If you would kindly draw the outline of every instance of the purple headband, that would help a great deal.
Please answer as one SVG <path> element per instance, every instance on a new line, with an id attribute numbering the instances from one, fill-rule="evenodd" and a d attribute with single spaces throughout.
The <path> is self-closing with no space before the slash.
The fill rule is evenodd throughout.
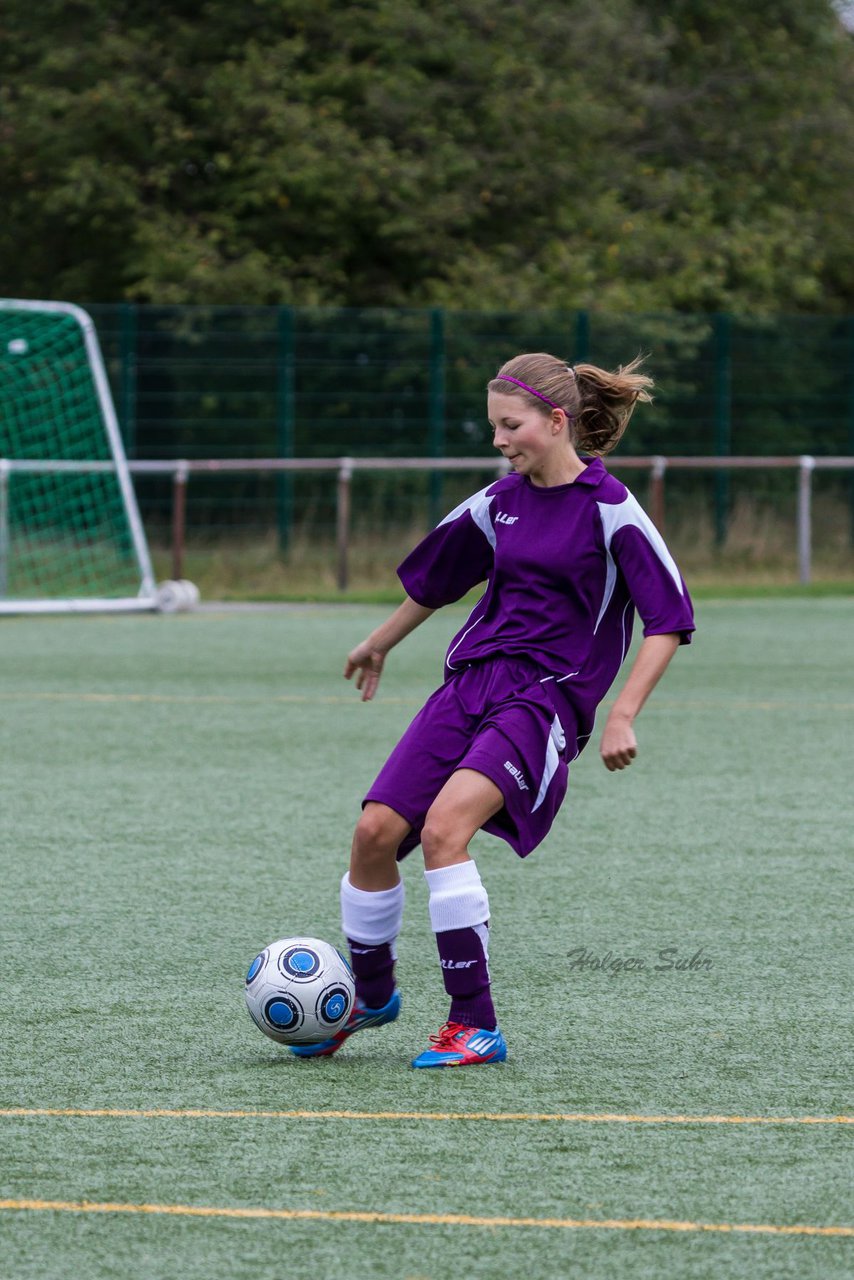
<path id="1" fill-rule="evenodd" d="M 513 383 L 527 392 L 554 408 L 559 409 L 566 413 L 568 418 L 572 417 L 563 407 L 550 399 L 543 394 L 518 379 L 505 375 L 498 374 L 496 380 L 507 381 Z"/>

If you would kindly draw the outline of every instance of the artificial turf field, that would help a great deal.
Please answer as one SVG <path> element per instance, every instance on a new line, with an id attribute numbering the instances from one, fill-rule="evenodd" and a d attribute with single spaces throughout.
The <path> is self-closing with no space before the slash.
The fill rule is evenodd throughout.
<path id="1" fill-rule="evenodd" d="M 362 792 L 439 675 L 443 645 L 464 615 L 439 613 L 391 655 L 377 701 L 365 706 L 340 674 L 346 652 L 388 609 L 303 607 L 267 612 L 204 612 L 180 617 L 5 619 L 0 622 L 0 948 L 0 1277 L 4 1280 L 371 1278 L 520 1277 L 849 1277 L 854 1269 L 851 980 L 852 730 L 854 723 L 854 600 L 830 599 L 703 601 L 695 645 L 681 651 L 637 724 L 641 755 L 629 771 L 609 775 L 592 746 L 571 770 L 570 796 L 548 840 L 524 864 L 491 836 L 474 843 L 493 909 L 491 962 L 500 1021 L 511 1048 L 507 1064 L 455 1072 L 412 1072 L 407 1065 L 447 1015 L 417 854 L 404 865 L 409 903 L 398 958 L 405 1008 L 397 1024 L 355 1037 L 334 1060 L 300 1062 L 257 1032 L 243 1008 L 242 975 L 261 944 L 295 932 L 339 939 L 337 890 Z"/>

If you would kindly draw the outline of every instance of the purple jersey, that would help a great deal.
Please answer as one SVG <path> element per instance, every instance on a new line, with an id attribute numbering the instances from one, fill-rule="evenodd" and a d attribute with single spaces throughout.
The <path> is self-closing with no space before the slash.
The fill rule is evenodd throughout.
<path id="1" fill-rule="evenodd" d="M 437 608 L 456 601 L 485 579 L 487 589 L 447 651 L 446 674 L 499 655 L 533 660 L 573 709 L 582 742 L 592 730 L 596 708 L 608 691 L 629 649 L 635 608 L 642 619 L 644 636 L 679 632 L 682 643 L 689 643 L 694 626 L 691 602 L 681 575 L 660 534 L 628 489 L 607 471 L 598 457 L 570 484 L 540 488 L 515 472 L 492 483 L 454 509 L 406 558 L 397 572 L 409 596 L 424 607 Z"/>

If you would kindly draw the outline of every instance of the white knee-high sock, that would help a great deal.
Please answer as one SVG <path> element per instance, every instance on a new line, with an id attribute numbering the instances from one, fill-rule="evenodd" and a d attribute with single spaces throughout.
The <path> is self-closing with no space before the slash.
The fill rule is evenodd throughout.
<path id="1" fill-rule="evenodd" d="M 429 889 L 429 909 L 433 931 L 437 933 L 452 929 L 471 927 L 483 924 L 489 920 L 489 905 L 488 896 L 475 862 L 470 860 L 433 870 L 425 870 L 425 876 Z"/>
<path id="2" fill-rule="evenodd" d="M 405 896 L 403 881 L 390 890 L 367 891 L 356 888 L 345 874 L 341 883 L 341 912 L 342 928 L 348 942 L 358 998 L 370 1009 L 382 1008 L 391 998 L 395 990 L 394 968 L 396 956 L 395 941 L 401 928 Z"/>
<path id="3" fill-rule="evenodd" d="M 362 890 L 351 885 L 348 873 L 341 880 L 340 896 L 342 929 L 346 937 L 373 946 L 395 940 L 401 928 L 405 899 L 404 885 L 401 880 L 393 889 L 376 891 Z"/>

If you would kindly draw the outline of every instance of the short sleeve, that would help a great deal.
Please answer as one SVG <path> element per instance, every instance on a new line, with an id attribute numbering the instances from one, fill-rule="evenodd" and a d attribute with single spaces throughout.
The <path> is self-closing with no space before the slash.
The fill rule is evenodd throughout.
<path id="1" fill-rule="evenodd" d="M 643 624 L 643 636 L 678 633 L 682 644 L 690 642 L 695 626 L 692 603 L 679 570 L 659 531 L 630 493 L 620 504 L 599 504 L 607 546 Z"/>
<path id="2" fill-rule="evenodd" d="M 494 562 L 495 535 L 490 516 L 492 497 L 487 488 L 472 496 L 457 507 L 415 547 L 398 568 L 398 575 L 408 595 L 425 608 L 438 608 L 456 601 L 489 576 Z"/>

